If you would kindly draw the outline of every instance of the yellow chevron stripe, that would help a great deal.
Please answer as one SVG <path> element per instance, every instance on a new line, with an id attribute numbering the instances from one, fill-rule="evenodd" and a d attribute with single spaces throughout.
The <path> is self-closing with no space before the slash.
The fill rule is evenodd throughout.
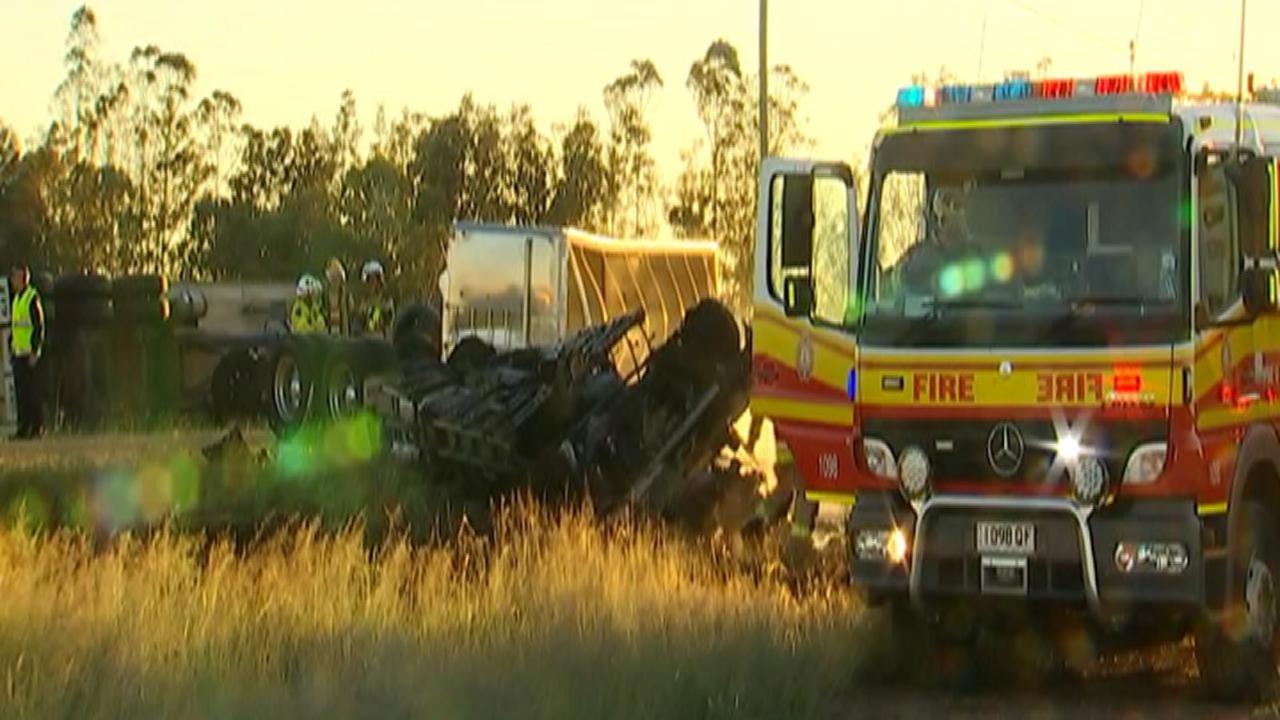
<path id="1" fill-rule="evenodd" d="M 853 427 L 853 405 L 847 402 L 826 403 L 756 396 L 751 398 L 750 409 L 753 414 L 777 420 L 796 420 L 842 427 Z"/>
<path id="2" fill-rule="evenodd" d="M 856 505 L 856 495 L 849 493 L 843 493 L 816 491 L 806 491 L 805 496 L 808 501 L 815 502 L 846 505 L 851 507 Z"/>
<path id="3" fill-rule="evenodd" d="M 1197 511 L 1199 515 L 1214 515 L 1227 513 L 1228 507 L 1228 502 L 1220 502 L 1218 503 L 1202 503 L 1197 506 Z"/>

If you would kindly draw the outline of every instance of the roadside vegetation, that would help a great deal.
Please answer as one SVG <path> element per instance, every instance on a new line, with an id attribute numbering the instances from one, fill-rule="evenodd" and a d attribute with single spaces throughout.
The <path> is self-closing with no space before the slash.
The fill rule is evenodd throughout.
<path id="1" fill-rule="evenodd" d="M 451 718 L 800 717 L 820 715 L 828 702 L 846 691 L 862 659 L 860 603 L 837 579 L 838 568 L 817 567 L 802 576 L 788 570 L 783 544 L 770 537 L 747 543 L 701 540 L 630 518 L 601 524 L 587 508 L 552 509 L 522 500 L 488 513 L 452 512 L 433 516 L 476 517 L 423 531 L 413 525 L 440 498 L 410 495 L 411 509 L 392 507 L 408 480 L 361 465 L 293 477 L 274 471 L 232 472 L 253 451 L 211 462 L 183 436 L 162 436 L 125 469 L 113 459 L 96 467 L 69 465 L 61 450 L 47 456 L 49 471 L 28 466 L 0 476 L 8 522 L 0 537 L 0 702 L 8 718 L 447 717 Z M 196 486 L 179 511 L 129 516 L 169 488 L 184 474 Z M 250 517 L 258 503 L 260 524 L 252 531 L 207 520 L 228 512 Z M 233 477 L 258 489 L 234 488 Z"/>

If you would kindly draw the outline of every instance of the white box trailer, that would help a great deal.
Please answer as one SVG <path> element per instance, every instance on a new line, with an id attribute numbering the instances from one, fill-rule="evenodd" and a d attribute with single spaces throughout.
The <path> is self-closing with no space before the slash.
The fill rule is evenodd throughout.
<path id="1" fill-rule="evenodd" d="M 641 308 L 646 312 L 645 330 L 653 342 L 663 341 L 679 326 L 685 311 L 702 299 L 720 295 L 717 243 L 697 240 L 615 239 L 572 228 L 456 222 L 439 288 L 444 301 L 444 344 L 446 353 L 463 338 L 474 335 L 502 350 L 554 343 L 582 329 L 605 322 Z"/>

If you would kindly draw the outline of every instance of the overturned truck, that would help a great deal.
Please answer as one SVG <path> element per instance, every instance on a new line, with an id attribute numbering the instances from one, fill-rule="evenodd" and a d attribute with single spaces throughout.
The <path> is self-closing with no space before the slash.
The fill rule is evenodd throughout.
<path id="1" fill-rule="evenodd" d="M 705 299 L 689 310 L 680 326 L 663 345 L 650 348 L 641 309 L 581 331 L 559 343 L 486 355 L 457 349 L 445 364 L 428 358 L 405 358 L 399 379 L 369 386 L 369 400 L 381 417 L 391 453 L 419 465 L 435 479 L 491 495 L 525 487 L 544 496 L 588 496 L 601 512 L 634 504 L 667 517 L 687 517 L 703 505 L 694 499 L 720 493 L 719 484 L 740 482 L 745 476 L 727 467 L 724 472 L 707 472 L 723 448 L 734 441 L 732 424 L 747 408 L 749 358 L 733 315 L 718 301 Z"/>

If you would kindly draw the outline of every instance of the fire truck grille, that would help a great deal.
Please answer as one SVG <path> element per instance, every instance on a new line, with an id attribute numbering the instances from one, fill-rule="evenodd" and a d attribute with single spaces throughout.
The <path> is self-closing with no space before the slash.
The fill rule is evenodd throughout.
<path id="1" fill-rule="evenodd" d="M 928 453 L 935 483 L 1011 482 L 1039 485 L 1051 484 L 1066 486 L 1067 478 L 1062 466 L 1055 464 L 1058 431 L 1051 420 L 1019 420 L 1006 422 L 998 420 L 892 420 L 864 417 L 862 421 L 864 435 L 886 441 L 895 454 L 901 454 L 905 448 L 915 446 Z M 1163 420 L 1088 422 L 1079 440 L 1082 446 L 1103 459 L 1110 477 L 1115 481 L 1122 477 L 1128 454 L 1137 444 L 1165 438 L 1168 424 Z M 1016 433 L 1016 440 L 1010 440 L 1021 451 L 1017 463 L 1007 463 L 1008 458 L 993 458 L 993 449 L 999 450 L 1005 443 L 1003 433 Z"/>

